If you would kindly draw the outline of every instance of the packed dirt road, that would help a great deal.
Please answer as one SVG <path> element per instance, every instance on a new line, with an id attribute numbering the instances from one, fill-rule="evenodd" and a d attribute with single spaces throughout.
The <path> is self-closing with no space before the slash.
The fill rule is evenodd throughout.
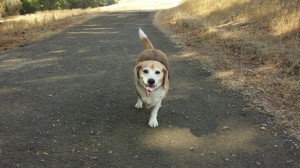
<path id="1" fill-rule="evenodd" d="M 273 123 L 269 117 L 249 109 L 241 96 L 237 93 L 223 88 L 209 79 L 211 74 L 203 69 L 199 64 L 181 55 L 181 49 L 176 47 L 166 36 L 151 24 L 155 12 L 127 12 L 119 13 L 115 12 L 101 15 L 79 25 L 73 26 L 50 38 L 0 54 L 0 75 L 0 167 L 149 167 L 194 167 L 219 168 L 231 167 L 248 168 L 259 167 L 276 168 L 300 167 L 300 152 L 297 148 L 298 141 L 289 138 L 279 131 L 273 128 Z M 143 49 L 138 38 L 138 27 L 142 28 L 157 49 L 163 50 L 170 57 L 171 89 L 158 114 L 159 127 L 154 129 L 148 127 L 149 110 L 145 109 L 139 110 L 135 109 L 136 98 L 133 82 L 133 73 L 134 63 L 137 56 Z"/>

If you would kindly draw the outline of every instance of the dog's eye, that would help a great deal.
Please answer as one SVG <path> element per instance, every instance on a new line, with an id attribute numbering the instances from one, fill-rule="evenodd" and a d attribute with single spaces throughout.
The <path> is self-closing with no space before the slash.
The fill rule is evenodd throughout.
<path id="1" fill-rule="evenodd" d="M 143 70 L 143 74 L 144 73 L 148 74 L 148 70 Z"/>
<path id="2" fill-rule="evenodd" d="M 160 74 L 160 71 L 156 71 L 155 74 Z"/>

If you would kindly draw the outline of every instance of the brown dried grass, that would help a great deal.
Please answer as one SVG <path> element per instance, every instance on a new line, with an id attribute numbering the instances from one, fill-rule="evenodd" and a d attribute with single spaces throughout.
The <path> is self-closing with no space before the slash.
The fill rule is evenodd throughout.
<path id="1" fill-rule="evenodd" d="M 2 24 L 3 24 L 0 28 L 0 33 L 2 34 L 6 34 L 14 32 L 21 32 L 28 29 L 45 26 L 64 19 L 74 16 L 76 16 L 93 12 L 96 10 L 88 9 L 72 9 L 70 10 L 57 10 L 45 11 L 37 12 L 33 14 L 29 14 L 16 16 L 2 19 Z"/>
<path id="2" fill-rule="evenodd" d="M 41 38 L 46 37 L 58 30 L 60 30 L 71 24 L 79 21 L 78 18 L 81 17 L 81 21 L 85 17 L 89 17 L 88 14 L 95 14 L 100 10 L 95 8 L 96 9 L 83 9 L 57 10 L 37 12 L 33 14 L 22 15 L 5 18 L 0 19 L 0 50 L 6 50 L 14 46 L 19 45 L 40 39 Z"/>
<path id="3" fill-rule="evenodd" d="M 235 90 L 239 90 L 249 98 L 252 107 L 262 110 L 274 116 L 276 123 L 290 134 L 300 139 L 300 48 L 300 5 L 299 1 L 271 0 L 267 1 L 261 0 L 186 0 L 182 4 L 175 8 L 159 12 L 156 16 L 155 23 L 160 27 L 165 30 L 171 31 L 172 36 L 185 42 L 185 45 L 192 46 L 193 50 L 189 55 L 201 61 L 205 67 L 213 71 L 215 79 L 220 79 L 222 83 Z"/>
<path id="4" fill-rule="evenodd" d="M 163 0 L 165 1 L 157 0 L 120 0 L 118 4 L 113 5 L 99 8 L 63 10 L 55 10 L 38 12 L 31 14 L 17 16 L 5 18 L 0 18 L 0 51 L 4 51 L 9 49 L 15 46 L 21 46 L 48 36 L 66 27 L 71 24 L 81 22 L 102 12 L 124 11 L 139 10 L 151 10 L 164 9 L 176 6 L 181 0 Z"/>

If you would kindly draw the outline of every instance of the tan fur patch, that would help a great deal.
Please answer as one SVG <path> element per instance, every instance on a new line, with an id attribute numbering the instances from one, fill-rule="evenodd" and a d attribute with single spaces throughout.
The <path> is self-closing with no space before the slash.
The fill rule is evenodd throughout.
<path id="1" fill-rule="evenodd" d="M 152 44 L 148 38 L 145 38 L 141 39 L 141 41 L 143 45 L 145 48 L 146 49 L 153 49 L 154 48 Z"/>
<path id="2" fill-rule="evenodd" d="M 152 64 L 150 64 L 150 68 L 153 69 L 155 68 L 155 66 L 152 62 Z"/>

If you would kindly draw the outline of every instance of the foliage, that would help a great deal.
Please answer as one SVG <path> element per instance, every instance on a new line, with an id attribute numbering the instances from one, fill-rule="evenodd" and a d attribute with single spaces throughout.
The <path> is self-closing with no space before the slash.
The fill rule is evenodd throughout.
<path id="1" fill-rule="evenodd" d="M 116 1 L 114 0 L 68 0 L 71 6 L 69 7 L 74 8 L 81 8 L 96 7 L 110 5 L 116 3 Z"/>
<path id="2" fill-rule="evenodd" d="M 0 0 L 0 17 L 3 17 L 17 15 L 21 13 L 22 14 L 33 13 L 37 11 L 53 10 L 66 9 L 83 8 L 87 8 L 91 7 L 91 8 L 109 5 L 113 4 L 118 2 L 118 0 Z"/>
<path id="3" fill-rule="evenodd" d="M 0 0 L 0 16 L 5 16 L 18 15 L 21 8 L 21 1 L 19 0 Z"/>
<path id="4" fill-rule="evenodd" d="M 0 4 L 0 17 L 1 17 L 4 10 L 3 4 L 1 2 Z"/>
<path id="5" fill-rule="evenodd" d="M 117 2 L 117 0 L 21 0 L 22 2 L 22 8 L 21 12 L 22 14 L 31 13 L 38 11 L 50 10 L 63 9 L 85 8 L 92 7 L 96 7 L 109 5 L 113 4 Z"/>

